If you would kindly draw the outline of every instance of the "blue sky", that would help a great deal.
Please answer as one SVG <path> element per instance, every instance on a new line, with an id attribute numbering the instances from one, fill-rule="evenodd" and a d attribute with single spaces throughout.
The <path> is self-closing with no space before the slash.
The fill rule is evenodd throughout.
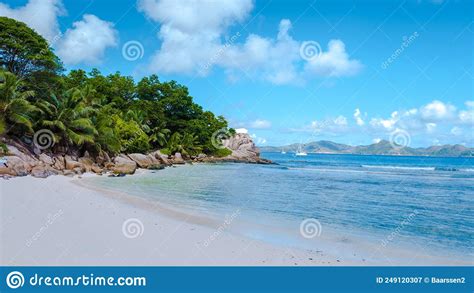
<path id="1" fill-rule="evenodd" d="M 156 73 L 164 81 L 173 79 L 189 87 L 191 95 L 205 108 L 225 116 L 233 127 L 247 129 L 259 145 L 276 145 L 325 139 L 351 144 L 369 144 L 380 139 L 395 139 L 413 147 L 450 143 L 474 145 L 473 120 L 474 113 L 473 80 L 473 1 L 307 1 L 259 0 L 195 1 L 151 0 L 80 1 L 56 0 L 0 1 L 0 14 L 24 21 L 48 39 L 68 69 L 79 68 L 90 69 L 96 67 L 106 74 L 118 71 L 138 79 L 147 74 Z"/>

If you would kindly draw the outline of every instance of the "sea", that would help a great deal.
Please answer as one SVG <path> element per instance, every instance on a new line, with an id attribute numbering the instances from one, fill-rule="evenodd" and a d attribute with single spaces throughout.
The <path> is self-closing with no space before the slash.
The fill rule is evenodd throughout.
<path id="1" fill-rule="evenodd" d="M 92 185 L 145 198 L 178 210 L 214 219 L 223 229 L 262 241 L 306 249 L 320 249 L 317 243 L 326 243 L 323 248 L 330 249 L 337 246 L 341 254 L 350 245 L 351 256 L 355 245 L 372 249 L 413 251 L 431 256 L 440 256 L 473 262 L 474 218 L 474 158 L 465 158 L 398 156 L 315 154 L 296 156 L 292 153 L 262 153 L 261 157 L 272 160 L 276 164 L 266 165 L 231 163 L 183 165 L 119 178 L 100 176 L 85 178 Z M 333 243 L 345 244 L 347 246 L 338 246 Z"/>

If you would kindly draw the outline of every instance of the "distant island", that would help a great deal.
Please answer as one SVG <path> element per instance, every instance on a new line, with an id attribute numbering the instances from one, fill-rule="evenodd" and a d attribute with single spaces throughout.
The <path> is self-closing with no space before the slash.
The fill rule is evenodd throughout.
<path id="1" fill-rule="evenodd" d="M 450 157 L 474 157 L 474 148 L 470 148 L 459 144 L 453 145 L 432 146 L 424 148 L 416 148 L 393 145 L 388 140 L 381 140 L 380 142 L 369 145 L 352 146 L 323 140 L 302 144 L 296 143 L 284 146 L 277 147 L 275 146 L 264 146 L 260 147 L 261 152 L 295 152 L 300 148 L 307 153 L 330 154 L 349 154 L 372 155 L 392 155 L 415 156 L 427 156 Z"/>

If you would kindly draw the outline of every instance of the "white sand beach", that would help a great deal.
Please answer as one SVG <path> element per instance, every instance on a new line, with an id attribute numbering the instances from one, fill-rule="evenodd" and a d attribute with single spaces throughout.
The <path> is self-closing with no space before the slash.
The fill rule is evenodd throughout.
<path id="1" fill-rule="evenodd" d="M 102 265 L 166 266 L 201 265 L 230 265 L 234 266 L 251 265 L 330 265 L 401 265 L 457 264 L 448 260 L 431 260 L 422 255 L 403 257 L 392 257 L 399 252 L 392 252 L 390 260 L 381 255 L 363 255 L 356 249 L 335 255 L 319 248 L 316 239 L 314 249 L 302 249 L 289 246 L 277 245 L 236 235 L 222 228 L 223 224 L 219 222 L 170 210 L 136 197 L 90 189 L 83 186 L 84 179 L 61 176 L 52 176 L 45 179 L 40 179 L 27 176 L 0 181 L 1 232 L 0 265 Z"/>

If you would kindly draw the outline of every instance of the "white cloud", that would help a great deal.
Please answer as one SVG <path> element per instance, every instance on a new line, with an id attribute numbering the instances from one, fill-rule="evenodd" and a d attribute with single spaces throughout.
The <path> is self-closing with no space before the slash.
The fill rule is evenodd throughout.
<path id="1" fill-rule="evenodd" d="M 236 133 L 247 134 L 248 132 L 248 130 L 244 128 L 237 128 L 235 129 Z"/>
<path id="2" fill-rule="evenodd" d="M 242 41 L 240 31 L 230 37 L 229 32 L 231 27 L 248 18 L 253 8 L 253 0 L 199 1 L 146 0 L 139 0 L 138 5 L 139 10 L 152 20 L 161 24 L 158 36 L 162 41 L 160 49 L 153 55 L 149 70 L 154 72 L 165 73 L 178 73 L 205 76 L 215 67 L 221 67 L 229 78 L 234 81 L 244 74 L 256 79 L 261 79 L 277 84 L 300 83 L 315 76 L 339 76 L 352 75 L 358 72 L 361 67 L 360 61 L 349 60 L 343 41 L 338 40 L 329 41 L 329 50 L 321 54 L 320 58 L 306 62 L 300 55 L 300 47 L 302 42 L 294 40 L 290 33 L 292 25 L 289 19 L 282 19 L 279 24 L 278 32 L 275 38 L 264 37 L 254 34 L 249 35 Z"/>
<path id="3" fill-rule="evenodd" d="M 445 119 L 449 119 L 453 117 L 456 110 L 456 108 L 450 104 L 446 104 L 440 101 L 436 100 L 424 106 L 420 109 L 421 115 L 423 119 L 431 121 L 435 121 Z"/>
<path id="4" fill-rule="evenodd" d="M 299 82 L 300 77 L 296 67 L 296 62 L 300 60 L 299 51 L 299 43 L 288 34 L 292 26 L 290 20 L 284 19 L 280 21 L 278 33 L 276 39 L 265 38 L 254 34 L 249 35 L 244 44 L 230 46 L 218 61 L 217 64 L 233 72 L 240 69 L 255 78 L 262 78 L 275 84 L 285 84 Z"/>
<path id="5" fill-rule="evenodd" d="M 267 129 L 271 127 L 271 122 L 266 120 L 258 119 L 250 123 L 249 127 L 251 128 L 260 129 Z"/>
<path id="6" fill-rule="evenodd" d="M 90 64 L 96 64 L 100 62 L 104 55 L 106 48 L 117 45 L 118 33 L 113 27 L 113 24 L 100 19 L 94 15 L 88 14 L 84 15 L 82 20 L 73 23 L 73 28 L 68 29 L 63 36 L 60 30 L 58 20 L 59 16 L 65 15 L 66 11 L 61 0 L 29 0 L 25 5 L 17 8 L 12 8 L 5 4 L 0 3 L 0 15 L 9 17 L 24 22 L 30 27 L 34 29 L 46 39 L 48 40 L 51 46 L 55 47 L 57 54 L 65 64 L 75 64 L 83 62 Z"/>
<path id="7" fill-rule="evenodd" d="M 16 8 L 12 8 L 6 4 L 0 3 L 0 16 L 4 16 L 24 22 L 30 27 L 34 29 L 46 39 L 51 42 L 60 35 L 60 31 L 57 18 L 60 16 L 66 14 L 61 0 L 29 0 L 25 6 Z"/>
<path id="8" fill-rule="evenodd" d="M 377 118 L 372 118 L 370 121 L 370 125 L 376 128 L 380 128 L 381 127 L 387 130 L 391 130 L 393 129 L 395 124 L 397 123 L 400 118 L 399 117 L 399 112 L 397 111 L 393 111 L 389 119 Z"/>
<path id="9" fill-rule="evenodd" d="M 232 1 L 233 0 L 214 1 L 210 0 L 198 1 L 151 0 L 150 0 L 138 0 L 138 7 L 147 17 L 162 24 L 158 35 L 162 42 L 161 49 L 154 55 L 150 66 L 152 70 L 167 73 L 179 73 L 206 74 L 206 64 L 218 55 L 222 46 L 221 39 L 229 26 L 246 18 L 249 14 L 253 6 L 252 0 Z"/>
<path id="10" fill-rule="evenodd" d="M 368 115 L 364 112 L 365 121 L 361 118 L 362 114 L 359 108 L 355 109 L 351 123 L 343 116 L 339 116 L 319 121 L 312 121 L 311 124 L 298 128 L 290 128 L 289 131 L 296 132 L 305 132 L 325 136 L 334 136 L 343 133 L 363 133 L 369 135 L 371 139 L 377 137 L 372 141 L 376 143 L 383 139 L 389 139 L 392 132 L 399 130 L 407 132 L 412 138 L 416 140 L 422 145 L 431 145 L 436 138 L 435 144 L 447 144 L 464 143 L 470 146 L 474 144 L 473 130 L 474 106 L 474 101 L 467 101 L 465 104 L 466 108 L 458 111 L 454 106 L 448 103 L 435 100 L 417 108 L 413 108 L 406 110 L 397 110 L 392 112 L 389 117 L 367 117 Z M 362 121 L 358 120 L 359 117 Z"/>
<path id="11" fill-rule="evenodd" d="M 467 110 L 463 110 L 459 112 L 458 116 L 461 122 L 461 123 L 472 124 L 470 125 L 474 124 L 474 101 L 467 101 L 465 104 L 467 108 Z"/>
<path id="12" fill-rule="evenodd" d="M 339 116 L 335 119 L 334 120 L 334 125 L 341 126 L 347 126 L 347 121 L 346 117 L 345 117 L 341 115 Z"/>
<path id="13" fill-rule="evenodd" d="M 340 40 L 331 40 L 328 45 L 328 52 L 322 52 L 319 57 L 310 59 L 305 68 L 310 72 L 322 76 L 333 76 L 337 77 L 344 76 L 349 76 L 357 74 L 362 68 L 362 64 L 357 60 L 350 60 L 348 55 L 345 49 L 345 44 Z"/>
<path id="14" fill-rule="evenodd" d="M 361 112 L 359 108 L 358 108 L 356 109 L 355 110 L 354 115 L 353 115 L 357 125 L 362 126 L 366 123 L 364 121 L 361 117 Z"/>
<path id="15" fill-rule="evenodd" d="M 90 64 L 96 64 L 100 62 L 104 55 L 106 49 L 117 45 L 118 33 L 111 22 L 104 21 L 93 15 L 86 14 L 81 21 L 73 22 L 73 28 L 67 30 L 63 37 L 58 41 L 57 48 L 57 54 L 62 59 L 65 64 L 75 64 L 83 62 Z"/>

